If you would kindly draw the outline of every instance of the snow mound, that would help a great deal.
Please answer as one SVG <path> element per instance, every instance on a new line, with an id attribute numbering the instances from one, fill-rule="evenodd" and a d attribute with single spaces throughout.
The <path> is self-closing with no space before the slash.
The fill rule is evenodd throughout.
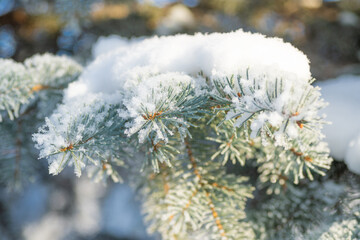
<path id="1" fill-rule="evenodd" d="M 350 142 L 346 152 L 345 159 L 345 161 L 349 169 L 350 170 L 355 173 L 360 175 L 360 133 L 359 131 L 359 135 L 351 141 Z"/>
<path id="2" fill-rule="evenodd" d="M 360 76 L 344 75 L 337 78 L 319 83 L 317 84 L 323 89 L 321 90 L 323 98 L 330 104 L 323 111 L 327 116 L 327 120 L 332 122 L 332 124 L 324 126 L 323 132 L 326 136 L 325 140 L 328 142 L 332 156 L 337 160 L 345 160 L 350 170 L 356 173 L 360 174 Z"/>
<path id="3" fill-rule="evenodd" d="M 131 43 L 135 43 L 140 41 L 144 39 L 145 38 L 133 38 L 130 40 L 124 37 L 123 37 L 116 35 L 112 35 L 105 37 L 103 36 L 99 37 L 99 38 L 92 48 L 92 56 L 95 58 L 101 55 L 112 52 L 115 49 L 119 50 L 119 48 L 123 48 L 126 49 Z"/>
<path id="4" fill-rule="evenodd" d="M 264 76 L 298 82 L 307 82 L 311 77 L 308 59 L 303 53 L 291 45 L 278 38 L 267 38 L 263 35 L 239 31 L 224 33 L 185 35 L 179 35 L 164 37 L 154 37 L 142 40 L 138 39 L 126 43 L 123 38 L 110 37 L 99 40 L 94 49 L 94 54 L 98 57 L 86 69 L 78 82 L 71 84 L 68 90 L 68 97 L 100 92 L 110 94 L 118 91 L 125 93 L 137 85 L 143 76 L 169 72 L 178 72 L 196 76 L 200 71 L 210 78 L 220 74 L 225 75 L 238 74 L 245 76 L 248 69 L 251 69 L 252 78 L 260 78 Z"/>

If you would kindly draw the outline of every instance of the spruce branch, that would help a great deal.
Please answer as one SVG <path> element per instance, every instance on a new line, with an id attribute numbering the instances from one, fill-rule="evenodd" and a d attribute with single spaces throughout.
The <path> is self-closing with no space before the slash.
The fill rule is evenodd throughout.
<path id="1" fill-rule="evenodd" d="M 339 222 L 334 222 L 327 231 L 322 234 L 319 238 L 319 240 L 328 240 L 347 239 L 359 239 L 360 237 L 360 229 L 359 224 L 360 226 L 360 220 L 358 219 L 347 219 Z"/>
<path id="2" fill-rule="evenodd" d="M 207 111 L 203 109 L 208 103 L 208 96 L 204 94 L 197 94 L 191 78 L 176 74 L 172 75 L 163 74 L 159 75 L 151 76 L 142 83 L 133 93 L 132 97 L 128 100 L 124 100 L 125 109 L 119 109 L 120 116 L 127 120 L 125 133 L 130 137 L 137 135 L 140 144 L 147 142 L 148 150 L 148 159 L 152 166 L 155 172 L 159 172 L 159 164 L 164 162 L 171 167 L 171 161 L 179 152 L 167 142 L 177 134 L 183 142 L 184 138 L 191 135 L 188 129 L 192 125 L 191 120 L 200 118 Z M 147 91 L 147 96 L 142 93 Z"/>
<path id="3" fill-rule="evenodd" d="M 46 90 L 60 90 L 64 88 L 78 77 L 82 71 L 82 67 L 74 61 L 69 58 L 56 56 L 49 54 L 45 54 L 41 55 L 35 55 L 32 57 L 25 60 L 24 64 L 14 62 L 13 60 L 5 59 L 0 61 L 1 74 L 0 77 L 0 110 L 6 110 L 11 120 L 19 116 L 20 106 L 29 102 L 31 98 L 33 98 L 35 93 Z M 3 117 L 1 112 L 0 117 L 0 123 Z"/>
<path id="4" fill-rule="evenodd" d="M 27 182 L 33 178 L 36 168 L 33 164 L 32 158 L 33 156 L 29 148 L 29 144 L 25 141 L 27 140 L 23 135 L 23 131 L 27 130 L 25 124 L 18 120 L 15 122 L 8 119 L 1 123 L 0 128 L 0 134 L 2 137 L 2 143 L 0 146 L 0 184 L 5 185 L 8 189 L 13 190 L 20 190 L 23 185 Z"/>
<path id="5" fill-rule="evenodd" d="M 12 190 L 18 190 L 28 182 L 33 180 L 37 174 L 39 163 L 35 160 L 38 153 L 34 148 L 31 139 L 31 135 L 34 131 L 43 121 L 43 117 L 50 114 L 61 100 L 62 96 L 62 91 L 58 91 L 65 88 L 69 82 L 73 81 L 78 77 L 82 70 L 81 66 L 69 58 L 55 56 L 47 54 L 36 56 L 26 60 L 24 64 L 18 63 L 8 59 L 0 60 L 0 67 L 2 70 L 0 75 L 0 122 L 1 120 L 0 131 L 1 135 L 7 143 L 4 142 L 0 148 L 0 167 L 1 177 L 0 182 L 7 185 Z M 54 70 L 48 74 L 38 71 L 45 66 Z M 34 57 L 38 59 L 36 67 L 28 64 Z M 9 118 L 5 117 L 5 113 L 1 110 L 7 110 Z M 56 82 L 63 82 L 57 86 Z M 51 75 L 55 74 L 56 78 Z"/>
<path id="6" fill-rule="evenodd" d="M 119 120 L 114 122 L 114 117 L 117 116 L 117 106 L 109 106 L 100 101 L 95 100 L 91 102 L 79 102 L 70 108 L 60 108 L 58 113 L 53 115 L 51 119 L 46 119 L 46 125 L 40 129 L 40 133 L 32 135 L 37 144 L 36 147 L 42 150 L 39 156 L 47 158 L 50 164 L 49 169 L 50 173 L 56 175 L 60 173 L 66 165 L 73 164 L 77 176 L 80 176 L 83 169 L 88 161 L 96 166 L 100 165 L 102 161 L 107 162 L 108 157 L 116 157 L 118 160 L 122 151 L 119 147 L 119 142 L 123 141 L 123 127 L 126 122 Z M 74 108 L 82 109 L 76 115 L 72 115 L 64 121 L 63 120 L 60 113 L 74 111 Z M 54 137 L 58 139 L 58 144 L 55 144 L 50 141 Z M 88 114 L 93 111 L 96 114 Z"/>
<path id="7" fill-rule="evenodd" d="M 318 90 L 307 83 L 297 83 L 287 82 L 280 79 L 269 79 L 265 76 L 261 78 L 250 78 L 248 69 L 245 79 L 239 75 L 233 75 L 230 77 L 218 77 L 213 79 L 214 91 L 212 99 L 223 107 L 216 108 L 217 111 L 226 111 L 226 119 L 235 119 L 234 126 L 241 127 L 249 121 L 251 130 L 250 137 L 253 138 L 260 136 L 269 135 L 274 136 L 277 145 L 288 148 L 292 145 L 288 142 L 292 140 L 297 140 L 300 133 L 305 131 L 318 140 L 322 137 L 320 131 L 321 125 L 325 123 L 318 115 L 318 110 L 326 105 L 320 97 Z"/>
<path id="8" fill-rule="evenodd" d="M 207 141 L 208 140 L 215 142 L 219 144 L 217 151 L 211 156 L 211 161 L 222 155 L 222 165 L 224 165 L 230 160 L 232 164 L 236 164 L 238 161 L 244 167 L 246 159 L 250 158 L 252 150 L 250 142 L 245 139 L 240 129 L 235 129 L 233 126 L 233 121 L 230 120 L 225 122 L 220 126 L 215 128 L 216 130 L 216 137 L 207 137 Z"/>
<path id="9" fill-rule="evenodd" d="M 112 181 L 116 183 L 120 183 L 124 182 L 124 180 L 119 173 L 118 170 L 119 167 L 125 168 L 127 166 L 126 165 L 122 158 L 119 158 L 114 155 L 113 155 L 109 153 L 102 155 L 104 156 L 108 156 L 107 158 L 100 156 L 100 164 L 94 165 L 88 167 L 88 176 L 94 180 L 96 182 L 101 182 L 106 185 L 106 180 L 110 177 Z"/>
<path id="10" fill-rule="evenodd" d="M 191 236 L 202 235 L 207 228 L 212 230 L 206 234 L 208 239 L 241 239 L 245 236 L 252 237 L 251 232 L 249 227 L 244 219 L 245 215 L 244 211 L 246 199 L 251 197 L 252 188 L 245 184 L 246 178 L 226 174 L 220 164 L 200 163 L 196 161 L 191 148 L 189 140 L 185 140 L 185 144 L 187 155 L 173 162 L 175 165 L 171 168 L 166 168 L 162 169 L 161 173 L 153 176 L 148 185 L 142 187 L 143 196 L 146 200 L 143 208 L 146 213 L 146 218 L 150 225 L 149 229 L 151 232 L 156 231 L 160 232 L 165 239 L 187 239 Z M 154 181 L 159 183 L 157 188 L 153 188 Z M 227 203 L 231 202 L 231 205 L 221 204 L 226 200 Z"/>
<path id="11" fill-rule="evenodd" d="M 18 117 L 20 105 L 26 103 L 31 96 L 30 92 L 30 88 L 32 81 L 31 77 L 22 64 L 14 62 L 13 60 L 5 59 L 1 59 L 0 62 L 0 110 L 6 110 L 10 119 L 12 120 L 16 117 Z M 4 114 L 0 113 L 0 123 L 2 120 Z"/>
<path id="12" fill-rule="evenodd" d="M 313 179 L 312 171 L 324 176 L 324 170 L 329 169 L 332 160 L 328 157 L 329 151 L 326 144 L 321 141 L 322 135 L 319 129 L 325 123 L 317 113 L 325 105 L 317 89 L 308 84 L 290 83 L 276 79 L 272 81 L 264 76 L 264 79 L 250 78 L 248 68 L 245 79 L 238 75 L 234 75 L 230 77 L 219 77 L 213 79 L 214 91 L 212 97 L 214 104 L 220 104 L 213 110 L 225 113 L 226 117 L 218 126 L 224 132 L 220 135 L 224 140 L 217 138 L 207 138 L 216 142 L 220 143 L 218 151 L 214 153 L 213 159 L 220 155 L 224 155 L 224 163 L 231 157 L 233 164 L 237 158 L 243 165 L 247 155 L 242 149 L 253 149 L 246 142 L 247 136 L 256 141 L 257 137 L 261 139 L 261 144 L 257 149 L 260 154 L 256 156 L 259 167 L 261 183 L 280 183 L 281 187 L 275 185 L 267 191 L 276 192 L 285 187 L 285 180 L 293 180 L 295 184 L 306 175 L 309 179 Z M 240 135 L 237 148 L 232 147 L 236 135 Z M 231 125 L 236 128 L 244 129 L 242 131 L 231 130 Z M 289 98 L 289 93 L 298 97 Z M 224 125 L 226 118 L 229 122 Z"/>
<path id="13" fill-rule="evenodd" d="M 313 139 L 308 139 L 306 134 L 301 134 L 300 138 L 302 142 L 306 142 L 307 146 L 301 153 L 301 146 L 298 145 L 296 141 L 292 141 L 293 148 L 288 149 L 270 144 L 259 151 L 263 151 L 262 158 L 259 154 L 257 158 L 258 170 L 260 174 L 259 178 L 261 185 L 270 187 L 267 190 L 269 194 L 274 193 L 279 193 L 282 189 L 286 188 L 286 182 L 298 184 L 300 180 L 305 178 L 306 175 L 310 180 L 314 180 L 313 173 L 314 172 L 322 176 L 326 175 L 324 171 L 329 169 L 332 161 L 329 157 L 329 150 L 327 146 L 324 142 L 314 142 Z"/>
<path id="14" fill-rule="evenodd" d="M 296 187 L 289 185 L 286 192 L 283 192 L 278 195 L 274 195 L 268 199 L 263 199 L 259 205 L 255 207 L 256 211 L 248 212 L 248 216 L 252 221 L 257 239 L 286 239 L 295 235 L 297 231 L 301 232 L 305 232 L 309 226 L 308 223 L 311 223 L 314 229 L 319 228 L 320 223 L 331 217 L 331 209 L 335 207 L 339 198 L 344 192 L 342 186 L 331 181 L 325 183 L 313 182 Z"/>
<path id="15" fill-rule="evenodd" d="M 189 160 L 190 160 L 194 173 L 198 179 L 200 186 L 205 189 L 204 190 L 206 197 L 208 201 L 208 206 L 209 206 L 217 228 L 222 238 L 227 239 L 225 231 L 218 214 L 213 203 L 212 198 L 209 191 L 205 188 L 205 183 L 203 179 L 202 180 L 202 176 L 199 172 L 196 161 L 193 155 L 191 147 L 188 140 L 185 140 L 185 144 Z M 215 182 L 215 186 L 219 186 Z M 227 188 L 226 191 L 228 191 Z"/>
<path id="16" fill-rule="evenodd" d="M 33 80 L 31 90 L 34 92 L 45 90 L 52 89 L 56 90 L 65 88 L 71 82 L 77 79 L 83 70 L 82 66 L 77 63 L 73 60 L 65 56 L 55 56 L 51 54 L 47 53 L 42 55 L 38 54 L 33 56 L 29 58 L 24 61 L 24 65 L 31 76 Z"/>

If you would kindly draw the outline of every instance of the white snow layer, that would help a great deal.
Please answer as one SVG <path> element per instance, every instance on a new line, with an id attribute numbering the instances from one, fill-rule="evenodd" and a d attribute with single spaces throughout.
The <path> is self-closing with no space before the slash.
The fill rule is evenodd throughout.
<path id="1" fill-rule="evenodd" d="M 348 167 L 351 171 L 360 175 L 360 131 L 358 135 L 358 136 L 351 140 L 347 149 L 347 151 L 345 157 L 345 161 Z"/>
<path id="2" fill-rule="evenodd" d="M 344 160 L 350 170 L 355 173 L 360 174 L 360 76 L 346 75 L 317 84 L 321 87 L 322 96 L 330 104 L 323 111 L 327 116 L 328 121 L 332 122 L 332 124 L 324 126 L 323 132 L 326 136 L 325 140 L 328 142 L 332 156 L 337 160 Z"/>
<path id="3" fill-rule="evenodd" d="M 112 35 L 105 37 L 103 36 L 99 37 L 99 38 L 92 48 L 92 54 L 94 58 L 104 54 L 109 53 L 115 49 L 118 49 L 122 47 L 126 49 L 127 48 L 129 44 L 137 42 L 145 38 L 134 38 L 130 40 L 127 39 L 127 38 L 116 35 Z"/>
<path id="4" fill-rule="evenodd" d="M 154 37 L 140 41 L 131 41 L 126 47 L 124 39 L 111 37 L 98 42 L 94 52 L 98 57 L 85 70 L 78 82 L 71 84 L 67 92 L 68 98 L 89 93 L 114 93 L 118 91 L 125 93 L 135 87 L 142 76 L 171 72 L 179 72 L 194 76 L 201 71 L 210 78 L 219 75 L 227 75 L 238 74 L 245 76 L 247 69 L 251 69 L 252 78 L 260 78 L 265 75 L 269 79 L 273 78 L 284 79 L 288 81 L 302 82 L 307 81 L 311 78 L 308 59 L 301 51 L 277 38 L 267 38 L 260 34 L 252 34 L 239 30 L 234 32 L 224 33 L 185 35 L 178 35 L 166 37 Z M 108 53 L 100 54 L 101 49 Z M 113 50 L 108 51 L 109 47 Z"/>

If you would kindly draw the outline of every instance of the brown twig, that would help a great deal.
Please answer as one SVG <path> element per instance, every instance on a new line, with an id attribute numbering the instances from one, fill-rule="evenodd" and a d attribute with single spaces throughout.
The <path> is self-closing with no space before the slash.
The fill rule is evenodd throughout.
<path id="1" fill-rule="evenodd" d="M 160 116 L 164 113 L 163 112 L 161 109 L 159 112 L 156 112 L 152 114 L 143 115 L 141 116 L 145 119 L 143 120 L 151 120 L 151 121 L 155 119 L 155 118 Z"/>
<path id="2" fill-rule="evenodd" d="M 304 154 L 302 152 L 298 152 L 293 148 L 291 148 L 290 151 L 295 155 L 299 157 L 303 156 Z M 309 156 L 304 156 L 303 159 L 308 162 L 312 162 L 314 160 Z"/>
<path id="3" fill-rule="evenodd" d="M 222 237 L 226 237 L 226 234 L 222 225 L 218 214 L 211 198 L 211 193 L 205 189 L 204 189 L 206 196 L 208 199 L 209 200 L 208 205 L 209 206 L 216 224 L 220 232 L 220 234 Z M 199 178 L 199 185 L 202 187 L 204 187 L 207 183 L 203 181 L 202 177 L 197 167 L 197 164 L 192 152 L 190 144 L 188 140 L 186 138 L 185 143 L 185 144 L 190 162 L 191 162 L 194 174 Z"/>

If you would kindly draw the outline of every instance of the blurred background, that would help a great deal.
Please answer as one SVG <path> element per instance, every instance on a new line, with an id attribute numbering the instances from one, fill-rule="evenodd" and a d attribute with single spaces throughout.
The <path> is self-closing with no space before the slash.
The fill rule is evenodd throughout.
<path id="1" fill-rule="evenodd" d="M 311 63 L 311 70 L 314 77 L 320 81 L 346 74 L 360 74 L 360 0 L 278 0 L 274 1 L 252 0 L 84 0 L 0 0 L 0 57 L 22 61 L 36 53 L 48 52 L 60 55 L 70 55 L 84 65 L 92 61 L 94 53 L 92 46 L 98 41 L 100 36 L 120 35 L 127 38 L 143 36 L 168 35 L 179 33 L 212 32 L 225 32 L 241 28 L 246 31 L 259 32 L 267 35 L 280 37 L 294 45 L 307 55 Z M 39 177 L 18 192 L 12 192 L 0 187 L 0 239 L 58 240 L 65 239 L 157 239 L 147 236 L 141 217 L 138 200 L 134 198 L 132 191 L 128 186 L 110 183 L 106 185 L 94 183 L 85 176 L 79 179 L 75 178 L 71 169 L 55 177 L 48 176 L 46 160 L 39 160 L 41 167 Z"/>

